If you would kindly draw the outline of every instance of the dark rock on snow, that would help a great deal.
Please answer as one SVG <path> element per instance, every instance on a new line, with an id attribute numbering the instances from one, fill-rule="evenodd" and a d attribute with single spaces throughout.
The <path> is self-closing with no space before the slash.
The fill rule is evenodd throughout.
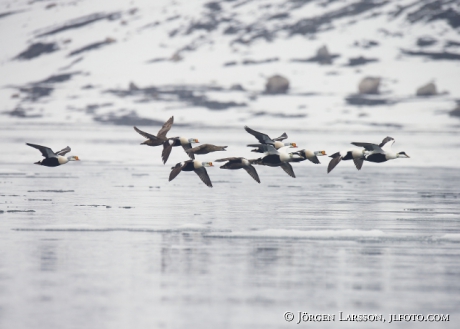
<path id="1" fill-rule="evenodd" d="M 381 80 L 381 78 L 379 77 L 366 77 L 361 80 L 361 81 L 358 86 L 359 93 L 362 94 L 378 94 L 379 92 L 379 88 Z"/>
<path id="2" fill-rule="evenodd" d="M 432 82 L 418 88 L 416 91 L 416 95 L 419 96 L 433 96 L 438 94 L 437 91 L 436 85 Z"/>
<path id="3" fill-rule="evenodd" d="M 277 75 L 270 77 L 267 81 L 265 87 L 265 93 L 270 94 L 279 94 L 286 93 L 289 88 L 289 80 L 284 77 L 279 75 Z"/>

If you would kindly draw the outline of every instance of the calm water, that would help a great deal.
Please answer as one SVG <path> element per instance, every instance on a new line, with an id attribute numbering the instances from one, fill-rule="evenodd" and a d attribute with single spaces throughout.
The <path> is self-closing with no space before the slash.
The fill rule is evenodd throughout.
<path id="1" fill-rule="evenodd" d="M 38 128 L 33 139 L 24 139 L 24 131 L 3 132 L 0 180 L 0 328 L 268 328 L 311 327 L 312 323 L 296 324 L 298 312 L 336 315 L 336 321 L 313 324 L 319 328 L 457 328 L 460 317 L 460 190 L 459 169 L 420 165 L 421 159 L 409 159 L 412 163 L 365 164 L 359 173 L 350 161 L 341 163 L 330 175 L 326 175 L 327 158 L 319 166 L 305 162 L 293 165 L 298 178 L 292 179 L 279 168 L 256 167 L 263 183 L 257 184 L 243 171 L 224 171 L 217 167 L 207 169 L 215 188 L 207 188 L 194 173 L 182 173 L 171 183 L 167 183 L 170 167 L 185 157 L 177 147 L 165 167 L 159 161 L 160 150 L 137 145 L 143 139 L 124 127 L 115 135 L 114 128 L 85 133 L 75 128 L 66 131 L 67 141 L 49 139 L 46 128 Z M 41 158 L 39 152 L 24 145 L 25 141 L 40 143 L 57 149 L 70 145 L 83 161 L 56 168 L 44 168 L 31 164 Z M 245 152 L 244 143 L 254 142 L 241 131 L 227 144 L 219 132 L 194 130 L 198 134 L 217 137 L 216 143 L 237 151 L 201 157 L 205 161 Z M 389 323 L 389 313 L 450 314 L 450 322 L 425 323 L 407 322 Z M 363 323 L 338 321 L 341 310 L 345 314 L 383 314 L 387 322 Z M 288 323 L 282 316 L 287 310 L 295 313 L 295 321 Z M 330 154 L 339 149 L 326 149 Z M 411 145 L 404 150 L 410 154 Z"/>

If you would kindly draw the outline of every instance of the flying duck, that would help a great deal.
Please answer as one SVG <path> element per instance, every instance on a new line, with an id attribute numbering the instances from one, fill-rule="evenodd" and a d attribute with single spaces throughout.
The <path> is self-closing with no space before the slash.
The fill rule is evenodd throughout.
<path id="1" fill-rule="evenodd" d="M 327 173 L 330 173 L 338 164 L 342 160 L 353 160 L 353 161 L 355 165 L 358 170 L 361 170 L 363 162 L 364 157 L 365 149 L 352 149 L 352 150 L 336 152 L 330 156 L 332 159 L 329 163 L 327 170 Z"/>
<path id="2" fill-rule="evenodd" d="M 172 149 L 173 148 L 171 147 L 182 146 L 185 151 L 186 151 L 192 148 L 191 143 L 199 143 L 198 139 L 181 137 L 171 137 L 173 138 L 168 138 L 163 144 L 163 146 L 162 157 L 164 165 L 166 163 L 168 159 Z M 195 159 L 193 152 L 192 154 L 188 153 L 188 154 L 191 159 Z"/>
<path id="3" fill-rule="evenodd" d="M 360 143 L 356 142 L 350 143 L 356 146 L 364 147 L 367 152 L 364 156 L 364 160 L 371 162 L 379 163 L 384 162 L 398 158 L 410 158 L 404 151 L 396 153 L 391 150 L 391 146 L 394 144 L 395 140 L 391 137 L 386 137 L 379 145 L 370 143 Z"/>
<path id="4" fill-rule="evenodd" d="M 222 162 L 229 161 L 220 167 L 222 169 L 245 169 L 248 174 L 257 182 L 260 183 L 260 180 L 258 174 L 256 170 L 252 165 L 251 162 L 254 160 L 247 160 L 246 158 L 240 157 L 227 157 L 229 158 L 218 159 L 214 161 L 218 162 Z"/>
<path id="5" fill-rule="evenodd" d="M 302 150 L 295 152 L 293 152 L 293 154 L 297 154 L 304 158 L 298 160 L 294 160 L 294 162 L 298 162 L 308 160 L 315 164 L 320 164 L 320 161 L 318 160 L 318 156 L 322 156 L 326 155 L 326 152 L 324 151 L 314 151 L 302 149 Z"/>
<path id="6" fill-rule="evenodd" d="M 358 170 L 361 170 L 365 156 L 369 154 L 369 150 L 363 149 L 354 149 L 347 151 L 342 151 L 334 153 L 329 157 L 334 158 L 330 162 L 328 166 L 328 173 L 333 170 L 338 163 L 342 160 L 353 160 L 355 165 Z M 385 137 L 379 145 L 368 143 L 352 143 L 353 145 L 363 147 L 364 144 L 368 145 L 368 148 L 372 148 L 370 145 L 376 146 L 380 149 L 389 147 L 395 140 L 391 137 Z"/>
<path id="7" fill-rule="evenodd" d="M 227 146 L 218 146 L 210 144 L 203 144 L 192 148 L 188 149 L 187 148 L 186 153 L 190 155 L 200 154 L 207 154 L 211 152 L 222 151 L 226 151 Z"/>
<path id="8" fill-rule="evenodd" d="M 271 145 L 268 145 L 268 154 L 263 157 L 254 160 L 250 160 L 252 164 L 264 165 L 274 167 L 280 167 L 290 176 L 294 178 L 296 177 L 292 167 L 288 162 L 296 162 L 300 159 L 304 159 L 300 155 L 292 153 L 288 153 L 284 151 L 284 148 L 277 150 Z"/>
<path id="9" fill-rule="evenodd" d="M 270 144 L 274 145 L 276 141 L 280 142 L 283 140 L 288 138 L 287 134 L 285 133 L 284 133 L 280 136 L 276 138 L 272 139 L 267 135 L 263 133 L 255 131 L 247 126 L 245 126 L 244 129 L 249 133 L 256 137 L 258 141 L 262 144 Z M 285 145 L 280 146 L 281 147 Z"/>
<path id="10" fill-rule="evenodd" d="M 274 144 L 249 144 L 246 146 L 251 147 L 256 147 L 256 149 L 251 150 L 251 152 L 262 153 L 268 152 L 267 151 L 267 145 L 273 145 L 275 149 L 279 149 L 286 146 L 292 148 L 297 148 L 297 147 L 296 143 L 284 143 L 279 141 L 275 141 Z"/>
<path id="11" fill-rule="evenodd" d="M 64 155 L 71 151 L 70 147 L 68 146 L 60 151 L 55 153 L 51 149 L 47 147 L 29 143 L 25 144 L 34 148 L 38 149 L 45 158 L 42 160 L 34 163 L 34 164 L 41 165 L 49 167 L 56 167 L 65 164 L 70 161 L 79 161 L 78 156 L 66 156 Z"/>
<path id="12" fill-rule="evenodd" d="M 173 125 L 174 118 L 173 116 L 165 122 L 160 130 L 158 131 L 157 136 L 152 135 L 145 132 L 141 130 L 134 126 L 134 130 L 144 137 L 148 139 L 147 140 L 140 144 L 143 145 L 154 146 L 158 146 L 163 144 L 165 143 L 167 139 L 166 135 Z"/>
<path id="13" fill-rule="evenodd" d="M 182 171 L 194 171 L 200 178 L 208 187 L 212 187 L 212 184 L 205 167 L 213 166 L 212 162 L 202 162 L 195 160 L 186 160 L 188 161 L 178 163 L 173 167 L 171 168 L 172 170 L 169 176 L 169 181 L 171 181 Z"/>

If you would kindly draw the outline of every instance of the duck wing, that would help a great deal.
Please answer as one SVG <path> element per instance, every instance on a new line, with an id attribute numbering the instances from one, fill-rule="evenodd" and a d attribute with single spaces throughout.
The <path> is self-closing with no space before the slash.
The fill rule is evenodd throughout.
<path id="1" fill-rule="evenodd" d="M 288 136 L 285 132 L 280 136 L 279 137 L 272 139 L 275 141 L 282 141 L 288 138 Z"/>
<path id="2" fill-rule="evenodd" d="M 183 167 L 188 163 L 186 162 L 182 163 L 181 161 L 180 163 L 177 163 L 174 167 L 170 168 L 172 169 L 169 176 L 169 181 L 172 181 L 174 178 L 178 176 L 178 174 L 182 171 Z"/>
<path id="3" fill-rule="evenodd" d="M 316 155 L 310 158 L 307 158 L 308 160 L 315 164 L 320 164 L 320 162 L 317 156 Z"/>
<path id="4" fill-rule="evenodd" d="M 141 130 L 134 126 L 134 130 L 144 137 L 148 139 L 155 140 L 159 139 L 158 137 L 145 132 Z"/>
<path id="5" fill-rule="evenodd" d="M 63 149 L 56 153 L 58 155 L 64 156 L 66 154 L 71 151 L 71 149 L 68 145 L 67 147 Z"/>
<path id="6" fill-rule="evenodd" d="M 160 138 L 165 139 L 166 137 L 167 132 L 170 130 L 173 124 L 174 118 L 174 116 L 171 117 L 171 118 L 167 120 L 159 131 L 158 130 L 157 137 Z"/>
<path id="7" fill-rule="evenodd" d="M 191 143 L 187 143 L 189 144 L 181 144 L 184 150 L 188 155 L 191 159 L 195 159 L 195 157 L 193 153 L 193 152 L 190 151 L 192 149 Z M 189 150 L 190 152 L 189 154 Z"/>
<path id="8" fill-rule="evenodd" d="M 391 150 L 391 146 L 393 145 L 395 141 L 393 137 L 387 136 L 387 137 L 383 139 L 381 143 L 380 142 L 379 147 L 385 150 Z"/>
<path id="9" fill-rule="evenodd" d="M 273 140 L 267 135 L 263 133 L 256 131 L 252 129 L 247 126 L 244 127 L 244 128 L 247 132 L 251 134 L 258 139 L 259 142 L 263 144 L 274 144 L 274 140 Z"/>
<path id="10" fill-rule="evenodd" d="M 166 164 L 167 161 L 171 152 L 172 148 L 172 144 L 170 142 L 169 144 L 169 139 L 163 143 L 162 158 L 164 164 Z"/>
<path id="11" fill-rule="evenodd" d="M 289 163 L 285 162 L 283 162 L 280 166 L 287 174 L 294 178 L 296 178 L 295 174 L 292 167 Z"/>
<path id="12" fill-rule="evenodd" d="M 204 183 L 209 187 L 213 187 L 210 179 L 208 175 L 207 170 L 203 167 L 199 167 L 201 168 L 194 169 L 194 171 L 200 178 L 203 182 Z"/>
<path id="13" fill-rule="evenodd" d="M 340 153 L 341 152 L 337 152 L 333 154 L 329 157 L 332 157 L 332 159 L 329 163 L 327 171 L 327 173 L 329 173 L 339 164 L 343 157 Z"/>
<path id="14" fill-rule="evenodd" d="M 361 170 L 363 163 L 364 159 L 362 158 L 353 158 L 353 161 L 357 169 L 357 170 Z"/>
<path id="15" fill-rule="evenodd" d="M 56 158 L 57 156 L 49 147 L 41 146 L 36 144 L 26 143 L 26 145 L 30 146 L 37 149 L 41 152 L 42 156 L 46 158 Z"/>
<path id="16" fill-rule="evenodd" d="M 378 153 L 384 153 L 384 152 L 380 146 L 376 144 L 370 143 L 365 143 L 355 142 L 350 143 L 356 146 L 365 148 L 368 151 Z"/>
<path id="17" fill-rule="evenodd" d="M 251 165 L 247 166 L 244 167 L 244 168 L 249 175 L 257 182 L 260 183 L 260 180 L 257 172 L 255 168 Z"/>

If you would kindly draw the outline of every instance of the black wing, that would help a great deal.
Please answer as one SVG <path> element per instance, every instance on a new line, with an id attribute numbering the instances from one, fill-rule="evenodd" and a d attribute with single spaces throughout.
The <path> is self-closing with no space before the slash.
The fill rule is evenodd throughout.
<path id="1" fill-rule="evenodd" d="M 179 176 L 178 175 L 182 170 L 182 168 L 187 164 L 185 163 L 177 163 L 174 167 L 170 168 L 172 169 L 169 176 L 169 181 L 172 181 L 175 177 Z"/>
<path id="2" fill-rule="evenodd" d="M 192 149 L 191 145 L 189 142 L 188 144 L 182 145 L 182 146 L 184 150 L 188 155 L 191 159 L 195 159 L 195 156 L 194 156 L 193 152 L 190 151 L 190 154 L 188 151 Z"/>
<path id="3" fill-rule="evenodd" d="M 158 137 L 145 132 L 141 130 L 134 126 L 134 130 L 144 137 L 148 139 L 155 140 L 159 139 Z"/>
<path id="4" fill-rule="evenodd" d="M 58 155 L 64 156 L 66 154 L 71 151 L 71 149 L 68 145 L 67 147 L 63 149 L 56 153 Z"/>
<path id="5" fill-rule="evenodd" d="M 295 174 L 292 167 L 289 163 L 285 162 L 283 162 L 280 166 L 287 174 L 294 178 L 296 178 Z"/>
<path id="6" fill-rule="evenodd" d="M 327 173 L 330 173 L 338 164 L 342 160 L 342 156 L 339 151 L 330 156 L 331 157 L 333 158 L 329 163 L 327 171 Z"/>
<path id="7" fill-rule="evenodd" d="M 259 183 L 260 183 L 260 180 L 257 172 L 255 168 L 251 165 L 245 167 L 244 168 L 247 172 L 253 179 Z"/>
<path id="8" fill-rule="evenodd" d="M 205 168 L 203 167 L 201 167 L 197 169 L 194 169 L 194 171 L 200 178 L 203 182 L 204 183 L 209 187 L 213 187 L 211 181 Z"/>
<path id="9" fill-rule="evenodd" d="M 166 121 L 162 127 L 158 132 L 157 136 L 159 137 L 157 138 L 166 138 L 167 131 L 168 132 L 171 128 L 173 124 L 174 118 L 173 116 L 168 120 Z"/>
<path id="10" fill-rule="evenodd" d="M 380 146 L 376 144 L 370 143 L 365 143 L 355 142 L 350 143 L 356 146 L 365 148 L 367 151 L 371 151 L 382 152 L 382 150 Z"/>
<path id="11" fill-rule="evenodd" d="M 252 129 L 247 126 L 244 127 L 246 131 L 254 136 L 258 139 L 260 143 L 265 144 L 274 144 L 274 140 L 273 140 L 267 135 L 263 133 L 258 132 Z"/>
<path id="12" fill-rule="evenodd" d="M 275 141 L 282 141 L 288 138 L 288 136 L 285 132 L 280 136 L 279 137 L 272 139 Z"/>
<path id="13" fill-rule="evenodd" d="M 38 149 L 45 158 L 54 158 L 58 156 L 48 147 L 38 145 L 29 143 L 27 143 L 25 144 L 34 148 Z"/>
<path id="14" fill-rule="evenodd" d="M 315 164 L 320 164 L 320 162 L 317 156 L 315 154 L 315 156 L 311 158 L 307 158 L 308 160 Z"/>
<path id="15" fill-rule="evenodd" d="M 381 143 L 379 145 L 380 148 L 384 147 L 387 144 L 391 142 L 393 142 L 390 144 L 391 146 L 394 142 L 394 138 L 393 138 L 389 136 L 387 136 L 387 137 L 383 139 Z"/>
<path id="16" fill-rule="evenodd" d="M 172 148 L 172 144 L 169 143 L 169 140 L 167 140 L 163 143 L 162 158 L 163 162 L 165 165 L 167 161 L 171 152 Z"/>
<path id="17" fill-rule="evenodd" d="M 362 158 L 353 158 L 353 161 L 355 165 L 358 170 L 361 170 L 363 163 L 364 159 Z"/>

